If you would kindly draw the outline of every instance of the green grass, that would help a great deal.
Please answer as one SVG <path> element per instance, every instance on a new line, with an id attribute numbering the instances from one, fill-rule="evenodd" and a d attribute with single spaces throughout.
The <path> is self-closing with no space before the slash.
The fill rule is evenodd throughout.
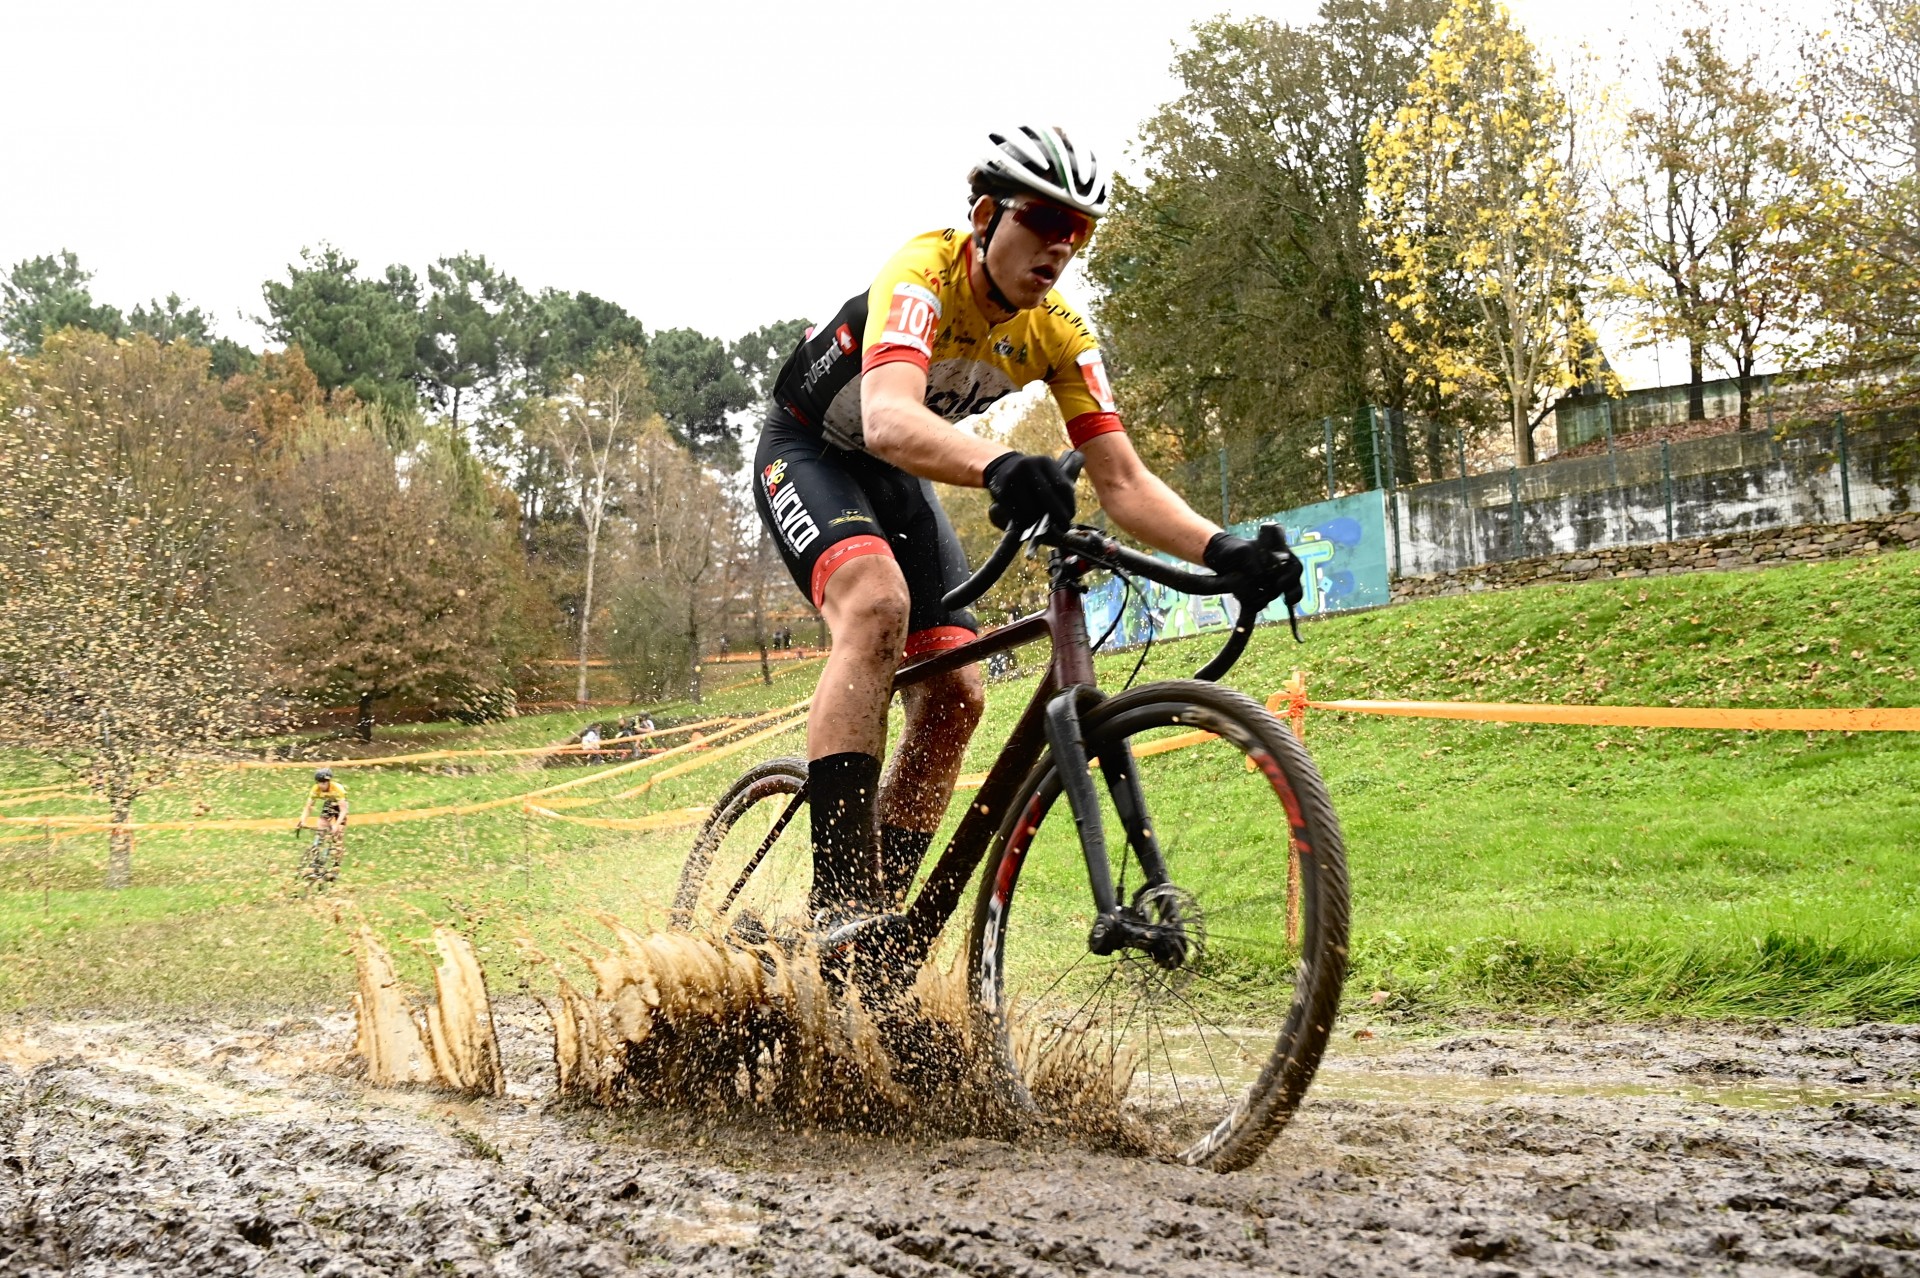
<path id="1" fill-rule="evenodd" d="M 1634 1014 L 1795 1015 L 1842 1019 L 1920 1015 L 1920 738 L 1906 734 L 1783 734 L 1510 726 L 1310 713 L 1307 743 L 1324 773 L 1346 830 L 1355 904 L 1355 992 L 1385 991 L 1388 1007 L 1579 1006 Z M 1763 706 L 1920 706 L 1920 556 L 1892 555 L 1855 563 L 1524 590 L 1444 599 L 1311 625 L 1305 646 L 1264 642 L 1235 675 L 1246 687 L 1268 692 L 1299 664 L 1314 697 Z M 1152 658 L 1148 675 L 1171 675 L 1191 666 L 1204 641 Z"/>
<path id="2" fill-rule="evenodd" d="M 1920 1006 L 1920 740 L 1908 734 L 1779 734 L 1536 727 L 1405 720 L 1313 712 L 1306 742 L 1326 777 L 1345 831 L 1354 889 L 1354 1003 L 1422 1015 L 1491 1007 L 1615 1014 L 1914 1019 Z M 100 891 L 104 838 L 0 844 L 0 1007 L 142 1009 L 339 1005 L 352 988 L 346 945 L 357 922 L 416 941 L 435 920 L 467 919 L 498 990 L 525 974 L 512 941 L 523 932 L 551 954 L 596 933 L 592 910 L 642 917 L 664 905 L 689 835 L 608 832 L 538 820 L 511 807 L 493 813 L 352 830 L 346 882 L 318 903 L 292 895 L 299 844 L 287 833 L 142 834 L 129 891 Z M 1231 681 L 1264 697 L 1301 667 L 1313 696 L 1755 706 L 1920 705 L 1920 555 L 1893 554 L 1849 563 L 1513 591 L 1431 601 L 1314 623 L 1299 648 L 1279 629 L 1263 631 Z M 447 768 L 385 768 L 343 773 L 359 810 L 429 806 L 519 793 L 578 773 L 508 760 L 454 760 Z M 138 817 L 297 815 L 307 782 L 301 772 L 199 770 L 141 802 Z M 1185 827 L 1219 826 L 1207 839 L 1244 850 L 1243 824 L 1266 819 L 1250 788 L 1213 788 L 1199 751 L 1151 759 L 1149 780 L 1193 802 Z M 1035 946 L 1085 934 L 1085 883 L 1070 850 L 1030 867 L 1022 901 Z M 381 732 L 387 746 L 407 749 L 531 744 L 570 736 L 583 716 L 556 713 L 475 729 L 419 724 Z M 799 750 L 798 733 L 666 784 L 636 802 L 584 812 L 620 816 L 704 801 L 752 758 Z M 656 716 L 766 709 L 804 697 L 813 676 L 800 673 Z M 1024 700 L 1027 679 L 996 684 L 967 767 L 984 769 Z M 1141 678 L 1189 675 L 1213 647 L 1207 638 L 1156 647 Z M 44 759 L 0 754 L 0 788 L 32 785 L 57 774 Z M 88 810 L 68 800 L 0 809 L 9 815 Z M 1117 687 L 1138 653 L 1102 658 L 1103 677 Z M 1279 865 L 1233 864 L 1242 880 L 1281 874 Z M 426 960 L 403 945 L 402 967 L 418 978 Z"/>

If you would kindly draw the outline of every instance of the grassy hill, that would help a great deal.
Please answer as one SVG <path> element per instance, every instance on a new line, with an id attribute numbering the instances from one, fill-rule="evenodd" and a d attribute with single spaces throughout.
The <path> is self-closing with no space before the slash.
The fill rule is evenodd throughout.
<path id="1" fill-rule="evenodd" d="M 1345 829 L 1356 899 L 1353 998 L 1359 1006 L 1415 1015 L 1474 1007 L 1863 1019 L 1920 1015 L 1920 740 L 1905 734 L 1770 734 L 1511 726 L 1312 713 L 1306 741 L 1326 776 Z M 471 921 L 497 986 L 512 982 L 520 934 L 558 953 L 602 910 L 642 918 L 665 901 L 689 834 L 599 830 L 526 816 L 514 804 L 491 812 L 353 829 L 347 880 L 321 903 L 298 898 L 291 877 L 299 846 L 284 832 L 142 833 L 132 890 L 102 892 L 103 837 L 0 844 L 0 1006 L 134 1008 L 338 1004 L 350 990 L 349 929 L 360 920 L 405 937 L 456 914 Z M 1313 623 L 1297 648 L 1281 629 L 1263 631 L 1231 681 L 1264 697 L 1299 667 L 1313 696 L 1757 706 L 1920 705 L 1920 556 L 1895 554 L 1847 563 L 1535 589 L 1436 600 Z M 519 794 L 576 773 L 498 756 L 343 773 L 358 811 L 424 807 Z M 140 819 L 297 815 L 306 782 L 302 773 L 206 768 L 143 801 Z M 383 732 L 389 746 L 419 749 L 532 744 L 571 736 L 582 716 L 570 712 L 487 726 L 412 725 Z M 705 801 L 752 758 L 800 750 L 797 733 L 664 784 L 638 799 L 580 811 L 625 817 Z M 805 697 L 814 675 L 795 670 L 766 688 L 753 683 L 657 714 L 748 713 Z M 968 767 L 984 769 L 1024 699 L 1028 678 L 997 683 Z M 1191 674 L 1217 642 L 1205 638 L 1155 647 L 1140 678 Z M 16 752 L 0 757 L 0 790 L 56 777 L 46 762 Z M 88 810 L 82 799 L 0 807 L 6 815 Z M 1102 676 L 1118 687 L 1140 654 L 1102 657 Z M 612 778 L 576 793 L 610 795 L 637 778 Z"/>
<path id="2" fill-rule="evenodd" d="M 1795 1014 L 1846 1019 L 1920 1014 L 1920 737 L 1904 734 L 1796 734 L 1512 726 L 1310 713 L 1307 743 L 1325 774 L 1346 830 L 1355 894 L 1356 982 L 1388 991 L 1390 1007 L 1466 1003 L 1579 1004 L 1644 1013 Z M 1305 646 L 1266 642 L 1236 675 L 1250 687 L 1275 689 L 1294 665 L 1306 670 L 1313 697 L 1755 706 L 1920 706 L 1920 556 L 1893 555 L 1855 563 L 1539 588 L 1436 600 L 1312 625 Z M 1151 660 L 1147 673 L 1174 673 L 1193 659 L 1170 651 Z"/>

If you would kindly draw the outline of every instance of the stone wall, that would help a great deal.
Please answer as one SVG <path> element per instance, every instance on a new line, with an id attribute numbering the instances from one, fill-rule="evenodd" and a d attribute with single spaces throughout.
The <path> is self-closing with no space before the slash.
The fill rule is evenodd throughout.
<path id="1" fill-rule="evenodd" d="M 1901 549 L 1920 549 L 1920 510 L 1901 513 L 1837 524 L 1812 524 L 1755 531 L 1743 531 L 1678 541 L 1602 548 L 1476 565 L 1447 573 L 1402 577 L 1391 582 L 1393 602 L 1538 584 L 1649 577 L 1699 571 L 1735 570 L 1847 557 Z"/>

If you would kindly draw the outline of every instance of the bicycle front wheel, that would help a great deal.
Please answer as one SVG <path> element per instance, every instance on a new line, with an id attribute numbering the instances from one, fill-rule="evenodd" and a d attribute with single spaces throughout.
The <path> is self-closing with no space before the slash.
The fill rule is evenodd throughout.
<path id="1" fill-rule="evenodd" d="M 738 778 L 715 804 L 684 865 L 671 909 L 671 925 L 679 930 L 700 929 L 753 941 L 805 931 L 812 872 L 810 821 L 806 810 L 807 762 L 798 758 L 777 758 L 755 766 Z"/>
<path id="2" fill-rule="evenodd" d="M 307 848 L 300 871 L 300 876 L 308 893 L 324 885 L 326 878 L 326 854 L 324 837 L 316 835 Z"/>
<path id="3" fill-rule="evenodd" d="M 1340 831 L 1322 782 L 1303 748 L 1274 716 L 1243 694 L 1201 681 L 1170 681 L 1118 694 L 1082 716 L 1083 736 L 1096 767 L 1106 841 L 1119 904 L 1161 942 L 1095 954 L 1086 866 L 1073 820 L 1044 821 L 1062 790 L 1051 755 L 1039 762 L 1009 809 L 986 862 L 969 948 L 970 990 L 990 1026 L 989 1045 L 1017 1081 L 1016 1101 L 1041 1110 L 1099 1108 L 1189 1164 L 1231 1171 L 1253 1161 L 1295 1112 L 1329 1041 L 1347 968 L 1348 883 Z M 1138 795 L 1143 811 L 1124 819 L 1114 795 Z"/>

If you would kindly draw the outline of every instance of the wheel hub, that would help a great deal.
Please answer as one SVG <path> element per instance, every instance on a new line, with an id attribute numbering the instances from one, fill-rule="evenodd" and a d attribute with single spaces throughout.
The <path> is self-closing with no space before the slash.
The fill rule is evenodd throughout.
<path id="1" fill-rule="evenodd" d="M 1090 952 L 1105 957 L 1125 948 L 1142 952 L 1165 971 L 1177 971 L 1194 965 L 1205 949 L 1205 927 L 1198 904 L 1191 894 L 1171 884 L 1142 888 L 1131 903 L 1096 919 L 1088 938 Z"/>

